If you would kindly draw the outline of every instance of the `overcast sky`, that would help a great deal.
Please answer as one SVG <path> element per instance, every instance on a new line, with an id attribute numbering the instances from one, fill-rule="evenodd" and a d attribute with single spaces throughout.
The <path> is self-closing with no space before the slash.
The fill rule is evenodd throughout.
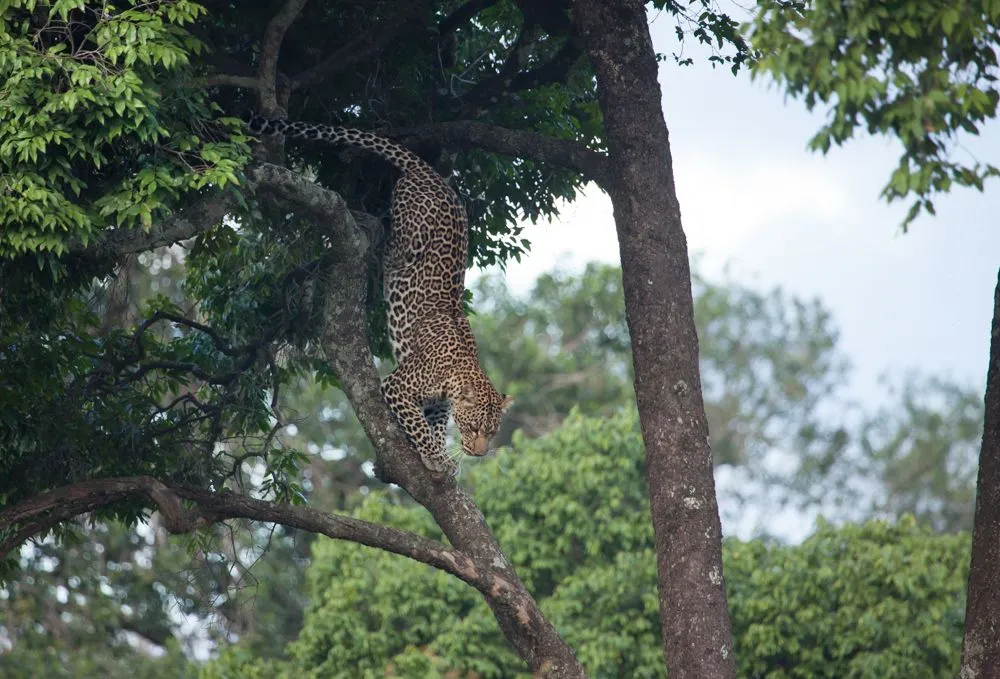
<path id="1" fill-rule="evenodd" d="M 1000 263 L 1000 180 L 987 185 L 985 193 L 962 189 L 936 200 L 937 217 L 920 217 L 904 235 L 899 227 L 908 205 L 888 205 L 878 197 L 898 159 L 898 146 L 884 139 L 861 138 L 824 156 L 807 151 L 806 143 L 823 121 L 823 112 L 808 113 L 800 100 L 788 100 L 771 84 L 704 63 L 679 68 L 670 60 L 662 64 L 659 75 L 684 228 L 692 254 L 701 253 L 701 271 L 714 276 L 728 264 L 739 280 L 768 288 L 777 284 L 795 295 L 821 298 L 841 330 L 841 348 L 854 365 L 849 396 L 874 406 L 884 400 L 877 378 L 884 374 L 900 376 L 909 370 L 952 377 L 981 389 L 985 384 L 993 295 Z M 520 263 L 511 262 L 506 279 L 515 290 L 526 291 L 535 277 L 560 262 L 575 268 L 592 259 L 618 263 L 618 250 L 609 198 L 596 189 L 566 208 L 556 223 L 526 227 L 533 251 Z M 1000 163 L 1000 126 L 993 122 L 980 137 L 966 141 L 965 148 L 982 162 Z M 656 51 L 668 54 L 675 50 L 670 17 L 655 17 L 651 26 Z"/>

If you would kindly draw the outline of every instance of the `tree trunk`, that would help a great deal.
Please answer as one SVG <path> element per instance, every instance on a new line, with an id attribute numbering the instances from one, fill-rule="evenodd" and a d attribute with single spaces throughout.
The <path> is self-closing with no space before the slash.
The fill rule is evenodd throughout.
<path id="1" fill-rule="evenodd" d="M 610 178 L 603 187 L 611 196 L 619 241 L 628 325 L 632 342 L 637 402 L 648 461 L 648 476 L 658 564 L 660 608 L 665 656 L 671 677 L 725 679 L 735 674 L 721 557 L 721 527 L 715 493 L 711 451 L 701 389 L 688 253 L 674 186 L 667 128 L 662 113 L 656 62 L 643 3 L 637 0 L 576 0 L 573 14 L 596 75 L 610 162 Z"/>
<path id="2" fill-rule="evenodd" d="M 964 640 L 960 675 L 961 679 L 987 679 L 1000 676 L 1000 273 L 995 295 L 985 401 L 984 431 L 980 456 L 969 581 Z"/>

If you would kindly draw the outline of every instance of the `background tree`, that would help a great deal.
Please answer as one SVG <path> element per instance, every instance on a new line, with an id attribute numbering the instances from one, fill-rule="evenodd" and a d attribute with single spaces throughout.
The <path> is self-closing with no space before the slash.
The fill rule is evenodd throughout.
<path id="1" fill-rule="evenodd" d="M 913 195 L 917 197 L 903 223 L 904 229 L 922 209 L 933 214 L 933 195 L 959 185 L 983 190 L 985 180 L 1000 175 L 1000 168 L 958 155 L 963 134 L 977 134 L 985 122 L 996 117 L 1000 93 L 996 47 L 1000 33 L 1000 5 L 994 2 L 960 4 L 908 2 L 891 5 L 867 1 L 841 6 L 826 2 L 761 2 L 752 25 L 752 42 L 762 53 L 759 69 L 775 78 L 791 95 L 802 97 L 809 108 L 820 102 L 829 107 L 830 121 L 811 141 L 811 146 L 826 152 L 833 143 L 841 144 L 862 128 L 897 139 L 904 147 L 899 163 L 882 193 L 889 201 Z M 1000 623 L 1000 575 L 994 567 L 1000 557 L 1000 431 L 1000 339 L 1000 301 L 995 306 L 986 395 L 969 584 L 969 606 L 964 642 L 962 676 L 970 679 L 1000 672 L 1000 638 L 994 633 Z"/>

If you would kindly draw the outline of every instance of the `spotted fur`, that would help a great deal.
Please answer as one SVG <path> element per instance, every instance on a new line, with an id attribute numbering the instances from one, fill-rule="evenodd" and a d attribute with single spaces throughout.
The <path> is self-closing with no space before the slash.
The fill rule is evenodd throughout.
<path id="1" fill-rule="evenodd" d="M 490 440 L 499 429 L 502 413 L 513 400 L 493 387 L 480 365 L 474 336 L 462 309 L 465 270 L 468 248 L 468 219 L 455 191 L 435 170 L 408 149 L 363 130 L 252 117 L 247 126 L 256 136 L 277 135 L 353 146 L 376 153 L 403 171 L 392 193 L 392 229 L 384 262 L 384 292 L 388 307 L 388 324 L 392 350 L 398 366 L 382 382 L 382 392 L 391 411 L 418 451 L 425 466 L 434 471 L 454 471 L 456 465 L 446 452 L 446 425 L 452 415 L 460 432 L 462 451 L 471 456 L 487 455 Z"/>

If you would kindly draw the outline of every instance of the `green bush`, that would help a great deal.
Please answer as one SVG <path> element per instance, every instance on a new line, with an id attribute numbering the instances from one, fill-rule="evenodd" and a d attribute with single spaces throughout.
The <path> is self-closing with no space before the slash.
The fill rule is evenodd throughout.
<path id="1" fill-rule="evenodd" d="M 723 551 L 740 677 L 803 677 L 953 677 L 958 668 L 969 544 L 968 535 L 935 535 L 907 518 L 895 525 L 877 521 L 838 528 L 824 524 L 802 545 L 788 546 L 773 542 L 728 540 Z M 602 421 L 573 414 L 557 432 L 538 440 L 515 439 L 513 447 L 492 460 L 476 465 L 468 476 L 485 515 L 543 609 L 577 653 L 592 677 L 663 677 L 654 558 L 645 487 L 642 449 L 634 411 Z M 509 650 L 485 604 L 475 591 L 453 578 L 421 564 L 353 544 L 322 539 L 316 543 L 309 579 L 311 605 L 299 638 L 289 648 L 288 663 L 269 666 L 261 676 L 314 677 L 477 677 L 482 679 L 530 676 L 524 664 Z M 396 504 L 374 494 L 357 515 L 440 539 L 440 535 L 423 509 Z M 255 660 L 231 648 L 202 674 L 207 679 L 254 675 Z"/>

